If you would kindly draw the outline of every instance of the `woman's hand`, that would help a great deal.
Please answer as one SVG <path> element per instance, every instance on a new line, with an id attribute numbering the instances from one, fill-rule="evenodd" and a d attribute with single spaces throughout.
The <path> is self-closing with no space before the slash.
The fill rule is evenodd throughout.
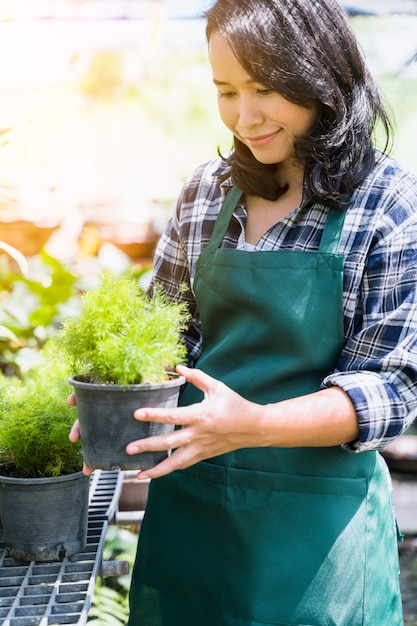
<path id="1" fill-rule="evenodd" d="M 78 441 L 81 437 L 79 425 L 79 420 L 77 419 L 74 423 L 69 434 L 70 441 L 74 443 Z M 76 406 L 75 394 L 73 392 L 68 398 L 68 404 L 71 406 Z M 83 464 L 83 473 L 88 476 L 93 472 L 93 469 L 89 467 L 85 464 Z"/>
<path id="2" fill-rule="evenodd" d="M 178 366 L 177 372 L 185 377 L 187 381 L 204 392 L 204 400 L 200 403 L 188 406 L 175 408 L 146 408 L 135 410 L 134 417 L 140 421 L 157 422 L 182 427 L 180 429 L 168 434 L 146 438 L 131 442 L 126 448 L 127 454 L 135 454 L 151 451 L 165 451 L 174 450 L 170 456 L 153 468 L 139 473 L 138 478 L 156 478 L 178 469 L 184 469 L 200 461 L 241 448 L 263 445 L 259 440 L 259 423 L 262 407 L 243 398 L 225 385 L 199 370 Z"/>

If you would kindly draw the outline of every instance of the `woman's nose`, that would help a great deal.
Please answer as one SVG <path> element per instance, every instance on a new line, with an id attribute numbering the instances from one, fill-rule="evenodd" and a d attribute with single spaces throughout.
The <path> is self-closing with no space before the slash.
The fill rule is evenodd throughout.
<path id="1" fill-rule="evenodd" d="M 250 128 L 257 125 L 261 124 L 263 120 L 263 116 L 261 112 L 257 103 L 250 99 L 241 98 L 239 105 L 239 120 L 238 124 L 243 128 Z"/>

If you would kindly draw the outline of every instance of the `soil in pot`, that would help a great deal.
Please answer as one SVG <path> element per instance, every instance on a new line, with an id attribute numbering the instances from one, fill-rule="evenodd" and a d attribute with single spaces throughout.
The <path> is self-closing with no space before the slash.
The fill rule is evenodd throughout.
<path id="1" fill-rule="evenodd" d="M 150 452 L 134 455 L 128 455 L 125 450 L 128 443 L 139 439 L 168 433 L 174 429 L 171 425 L 139 422 L 132 416 L 135 410 L 142 407 L 177 407 L 180 386 L 186 381 L 183 377 L 174 375 L 169 380 L 158 383 L 121 386 L 91 383 L 80 377 L 69 378 L 75 392 L 84 460 L 88 466 L 94 469 L 111 470 L 118 468 L 122 470 L 131 470 L 148 469 L 167 457 L 167 452 Z"/>

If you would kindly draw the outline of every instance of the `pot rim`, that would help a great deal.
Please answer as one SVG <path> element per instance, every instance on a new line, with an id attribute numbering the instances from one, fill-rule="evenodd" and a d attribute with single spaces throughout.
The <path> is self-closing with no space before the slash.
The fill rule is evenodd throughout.
<path id="1" fill-rule="evenodd" d="M 39 477 L 35 478 L 27 477 L 11 477 L 0 474 L 0 483 L 11 484 L 39 484 L 63 482 L 68 482 L 79 478 L 84 475 L 82 470 L 68 474 L 50 477 Z M 90 478 L 87 475 L 86 478 Z"/>
<path id="2" fill-rule="evenodd" d="M 105 383 L 101 383 L 87 382 L 83 380 L 84 376 L 80 375 L 72 376 L 68 378 L 68 381 L 72 386 L 84 389 L 105 390 L 109 392 L 128 391 L 137 391 L 150 390 L 173 387 L 174 388 L 183 385 L 186 381 L 185 377 L 174 373 L 170 373 L 170 378 L 166 380 L 154 383 L 144 383 L 136 384 L 120 385 Z"/>

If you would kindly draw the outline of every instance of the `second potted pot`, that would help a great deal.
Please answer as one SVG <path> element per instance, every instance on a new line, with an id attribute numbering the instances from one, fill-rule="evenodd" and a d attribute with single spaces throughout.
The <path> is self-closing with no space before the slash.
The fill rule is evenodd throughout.
<path id="1" fill-rule="evenodd" d="M 89 489 L 89 478 L 82 473 L 82 461 L 81 446 L 72 444 L 68 438 L 73 419 L 73 414 L 67 402 L 69 386 L 65 380 L 47 371 L 40 371 L 25 381 L 0 376 L 0 510 L 3 540 L 10 557 L 26 561 L 56 561 L 81 551 L 86 546 L 87 536 Z"/>

